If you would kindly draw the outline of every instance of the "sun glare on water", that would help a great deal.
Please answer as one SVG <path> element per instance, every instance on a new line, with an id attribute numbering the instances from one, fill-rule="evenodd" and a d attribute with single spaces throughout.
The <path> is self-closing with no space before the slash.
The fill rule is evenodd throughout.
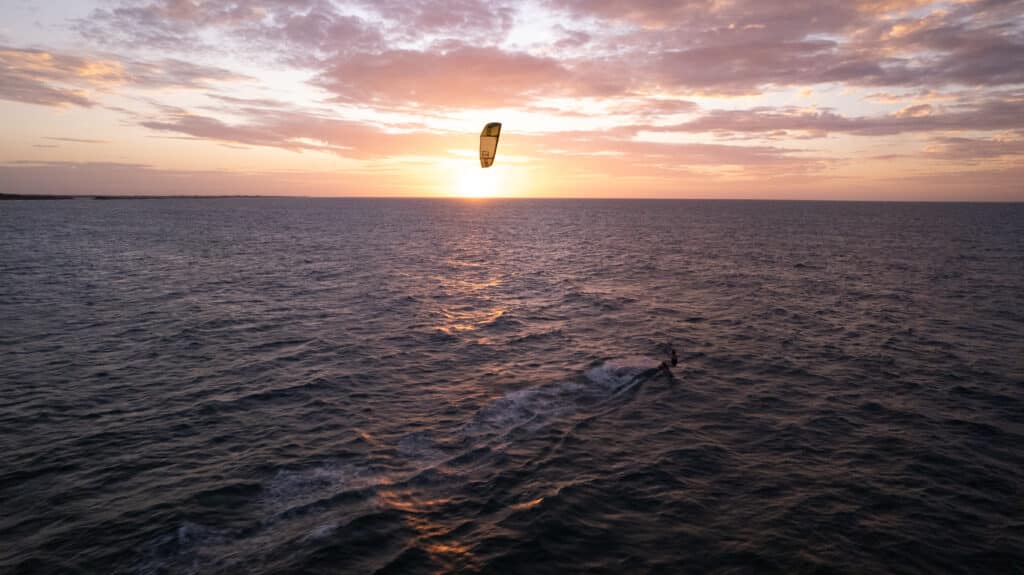
<path id="1" fill-rule="evenodd" d="M 494 167 L 485 169 L 474 163 L 464 167 L 460 167 L 457 178 L 455 194 L 461 197 L 476 198 L 498 197 L 501 192 L 501 186 L 502 174 L 500 170 Z"/>

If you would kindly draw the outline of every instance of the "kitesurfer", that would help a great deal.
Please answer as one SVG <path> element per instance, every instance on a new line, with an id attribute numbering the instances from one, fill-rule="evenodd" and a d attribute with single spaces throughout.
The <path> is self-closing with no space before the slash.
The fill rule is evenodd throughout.
<path id="1" fill-rule="evenodd" d="M 671 377 L 672 376 L 671 367 L 676 367 L 678 364 L 678 358 L 676 350 L 669 344 L 670 354 L 670 358 L 661 362 L 657 368 L 657 370 L 663 371 Z"/>

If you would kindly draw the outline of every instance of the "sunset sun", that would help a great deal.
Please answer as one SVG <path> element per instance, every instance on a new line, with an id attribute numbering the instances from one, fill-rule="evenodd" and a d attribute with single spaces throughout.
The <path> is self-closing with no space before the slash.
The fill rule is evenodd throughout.
<path id="1" fill-rule="evenodd" d="M 502 192 L 502 172 L 496 168 L 482 169 L 474 162 L 460 167 L 457 173 L 454 194 L 459 197 L 472 198 L 483 198 L 500 196 Z"/>

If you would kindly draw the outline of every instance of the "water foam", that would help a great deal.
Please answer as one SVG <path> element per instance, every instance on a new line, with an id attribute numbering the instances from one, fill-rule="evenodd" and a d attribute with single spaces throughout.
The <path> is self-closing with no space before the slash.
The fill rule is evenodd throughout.
<path id="1" fill-rule="evenodd" d="M 479 410 L 471 423 L 464 428 L 467 433 L 508 432 L 524 427 L 530 430 L 538 429 L 554 418 L 579 409 L 582 401 L 606 399 L 623 391 L 640 382 L 647 373 L 658 366 L 659 361 L 649 356 L 635 355 L 613 359 L 591 368 L 584 373 L 584 382 L 569 381 L 546 385 L 529 387 L 508 392 Z"/>
<path id="2" fill-rule="evenodd" d="M 598 366 L 589 369 L 585 375 L 590 382 L 614 392 L 621 390 L 633 383 L 647 372 L 658 367 L 660 362 L 652 357 L 640 355 L 633 355 L 609 360 Z"/>
<path id="3" fill-rule="evenodd" d="M 565 382 L 558 384 L 524 388 L 506 393 L 478 411 L 472 422 L 464 428 L 468 433 L 507 432 L 525 426 L 535 431 L 551 417 L 571 407 L 571 397 L 584 388 L 580 383 Z"/>
<path id="4" fill-rule="evenodd" d="M 382 482 L 382 477 L 369 468 L 337 462 L 329 462 L 322 465 L 306 469 L 290 470 L 279 470 L 273 478 L 268 482 L 263 491 L 264 499 L 268 506 L 277 511 L 286 511 L 346 492 L 353 492 L 372 487 Z"/>

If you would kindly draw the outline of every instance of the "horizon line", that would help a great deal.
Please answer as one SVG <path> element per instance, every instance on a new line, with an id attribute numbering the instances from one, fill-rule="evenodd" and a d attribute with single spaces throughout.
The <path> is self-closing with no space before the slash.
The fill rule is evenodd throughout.
<path id="1" fill-rule="evenodd" d="M 404 196 L 340 195 L 336 196 L 255 194 L 224 194 L 198 195 L 180 194 L 164 195 L 49 194 L 15 193 L 0 193 L 0 201 L 82 200 L 86 199 L 99 200 L 213 199 L 363 199 L 386 200 L 453 200 L 474 202 L 496 200 L 577 200 L 600 201 L 670 201 L 779 202 L 857 203 L 997 204 L 1024 204 L 1024 200 L 991 200 L 981 199 L 963 200 L 949 199 L 941 200 L 919 199 L 915 200 L 897 199 L 850 199 L 834 198 L 830 199 L 792 198 L 729 198 L 707 197 L 668 198 L 664 197 L 588 197 L 566 196 L 497 196 L 479 197 L 427 195 L 421 196 Z"/>

